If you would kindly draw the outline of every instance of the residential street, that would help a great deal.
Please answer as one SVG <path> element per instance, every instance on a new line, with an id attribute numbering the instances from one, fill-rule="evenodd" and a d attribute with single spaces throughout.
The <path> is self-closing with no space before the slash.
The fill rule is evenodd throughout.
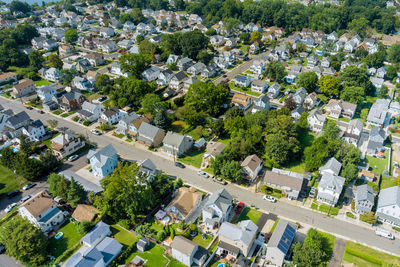
<path id="1" fill-rule="evenodd" d="M 40 114 L 35 110 L 28 110 L 17 101 L 11 101 L 0 97 L 0 104 L 6 108 L 12 108 L 15 112 L 26 111 L 32 119 L 41 119 L 44 123 L 50 119 L 55 119 L 59 122 L 58 127 L 66 127 L 76 132 L 89 136 L 91 141 L 97 143 L 99 147 L 103 147 L 108 144 L 112 144 L 119 154 L 124 158 L 132 160 L 142 160 L 147 158 L 151 159 L 158 168 L 169 174 L 181 178 L 188 183 L 198 187 L 207 192 L 212 192 L 220 188 L 224 187 L 231 193 L 233 197 L 242 201 L 249 205 L 253 204 L 264 211 L 274 213 L 280 216 L 302 224 L 307 224 L 317 228 L 334 234 L 340 237 L 368 245 L 372 247 L 390 252 L 395 254 L 399 254 L 400 240 L 389 240 L 382 237 L 377 237 L 373 230 L 344 221 L 326 216 L 315 212 L 282 202 L 272 203 L 262 200 L 262 196 L 256 194 L 238 186 L 229 184 L 225 186 L 215 183 L 198 175 L 195 169 L 189 166 L 185 169 L 181 169 L 175 166 L 172 160 L 159 154 L 143 149 L 141 145 L 135 144 L 131 145 L 119 139 L 104 135 L 98 136 L 93 135 L 84 127 L 73 122 L 51 114 Z"/>

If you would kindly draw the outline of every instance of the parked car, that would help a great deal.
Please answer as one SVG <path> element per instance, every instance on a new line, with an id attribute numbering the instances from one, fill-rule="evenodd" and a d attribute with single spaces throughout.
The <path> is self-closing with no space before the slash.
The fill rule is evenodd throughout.
<path id="1" fill-rule="evenodd" d="M 17 207 L 17 203 L 13 203 L 11 204 L 10 204 L 6 207 L 4 211 L 7 213 L 9 213 L 16 205 Z"/>
<path id="2" fill-rule="evenodd" d="M 26 190 L 27 190 L 35 186 L 37 184 L 33 183 L 29 183 L 27 184 L 21 189 Z"/>
<path id="3" fill-rule="evenodd" d="M 108 97 L 107 96 L 103 96 L 99 98 L 98 101 L 100 103 L 104 102 L 104 101 L 108 100 Z"/>
<path id="4" fill-rule="evenodd" d="M 175 162 L 175 166 L 176 166 L 183 169 L 184 167 L 185 169 L 185 165 L 179 162 Z"/>
<path id="5" fill-rule="evenodd" d="M 32 196 L 34 195 L 30 194 L 26 196 L 21 199 L 20 202 L 21 204 L 25 202 L 31 198 L 32 198 Z"/>
<path id="6" fill-rule="evenodd" d="M 26 109 L 30 110 L 34 109 L 30 106 L 26 106 Z"/>
<path id="7" fill-rule="evenodd" d="M 235 212 L 239 214 L 239 212 L 240 214 L 245 206 L 245 203 L 241 202 L 240 202 L 236 205 L 235 210 Z"/>
<path id="8" fill-rule="evenodd" d="M 74 161 L 79 158 L 79 155 L 72 155 L 74 156 L 70 156 L 68 159 L 68 161 L 72 162 L 73 161 Z"/>
<path id="9" fill-rule="evenodd" d="M 44 114 L 44 111 L 40 110 L 36 111 L 40 114 Z"/>
<path id="10" fill-rule="evenodd" d="M 219 177 L 214 176 L 213 179 L 214 181 L 223 185 L 226 185 L 227 183 L 227 181 Z"/>
<path id="11" fill-rule="evenodd" d="M 12 191 L 7 194 L 7 197 L 10 198 L 11 198 L 19 194 L 20 193 L 22 193 L 18 190 L 14 190 L 16 191 Z"/>
<path id="12" fill-rule="evenodd" d="M 197 173 L 201 176 L 203 176 L 205 178 L 209 178 L 209 175 L 203 171 L 198 171 Z"/>
<path id="13" fill-rule="evenodd" d="M 316 194 L 316 188 L 315 187 L 311 187 L 309 195 L 309 197 L 314 198 L 315 198 Z"/>
<path id="14" fill-rule="evenodd" d="M 101 135 L 101 131 L 100 133 L 99 131 L 95 129 L 91 129 L 90 132 L 93 134 L 97 135 Z"/>
<path id="15" fill-rule="evenodd" d="M 266 194 L 263 198 L 263 199 L 268 201 L 274 203 L 277 201 L 274 197 L 267 195 Z"/>
<path id="16" fill-rule="evenodd" d="M 394 235 L 389 231 L 385 229 L 381 228 L 377 228 L 376 231 L 376 235 L 380 236 L 393 240 L 395 239 Z"/>

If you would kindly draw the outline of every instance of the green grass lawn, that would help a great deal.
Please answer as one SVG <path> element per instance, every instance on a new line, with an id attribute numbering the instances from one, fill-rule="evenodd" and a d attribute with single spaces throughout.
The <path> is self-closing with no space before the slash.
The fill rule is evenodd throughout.
<path id="1" fill-rule="evenodd" d="M 174 121 L 171 125 L 170 129 L 174 132 L 181 133 L 188 128 L 188 126 L 185 122 L 181 121 Z"/>
<path id="2" fill-rule="evenodd" d="M 63 113 L 63 111 L 61 110 L 56 110 L 52 112 L 54 115 L 59 115 Z"/>
<path id="3" fill-rule="evenodd" d="M 386 170 L 388 166 L 388 152 L 385 152 L 385 158 L 383 159 L 379 158 L 375 158 L 371 156 L 366 156 L 366 162 L 369 163 L 369 166 L 373 173 L 382 174 L 384 170 Z"/>
<path id="4" fill-rule="evenodd" d="M 61 115 L 63 118 L 69 117 L 70 116 L 76 113 L 76 111 L 72 111 L 65 113 Z"/>
<path id="5" fill-rule="evenodd" d="M 238 222 L 245 220 L 250 220 L 254 223 L 257 224 L 258 221 L 262 214 L 261 212 L 254 209 L 252 209 L 248 207 L 246 207 L 242 212 L 239 217 Z"/>
<path id="6" fill-rule="evenodd" d="M 119 134 L 115 137 L 117 137 L 121 139 L 124 137 L 124 134 L 120 133 L 122 134 Z"/>
<path id="7" fill-rule="evenodd" d="M 219 139 L 218 142 L 220 142 L 226 145 L 227 146 L 228 146 L 231 140 L 231 138 L 229 137 L 227 137 L 223 139 Z"/>
<path id="8" fill-rule="evenodd" d="M 34 82 L 37 87 L 44 86 L 46 86 L 52 84 L 52 83 L 46 80 L 42 79 Z"/>
<path id="9" fill-rule="evenodd" d="M 166 267 L 185 267 L 187 266 L 183 264 L 176 260 L 172 258 L 171 257 L 170 261 Z"/>
<path id="10" fill-rule="evenodd" d="M 257 97 L 261 95 L 260 93 L 257 93 L 250 90 L 252 89 L 248 88 L 236 87 L 234 83 L 235 82 L 230 82 L 229 85 L 230 89 L 238 91 L 249 95 L 256 96 L 257 96 Z"/>
<path id="11" fill-rule="evenodd" d="M 304 174 L 304 173 L 306 169 L 306 164 L 304 162 L 300 162 L 299 161 L 291 163 L 284 169 L 287 170 L 298 173 L 303 174 Z"/>
<path id="12" fill-rule="evenodd" d="M 163 248 L 152 243 L 152 248 L 147 251 L 143 253 L 137 251 L 131 254 L 126 261 L 126 265 L 127 264 L 137 255 L 146 260 L 145 266 L 150 266 L 148 267 L 157 266 L 166 266 L 168 263 L 168 258 L 166 258 L 163 254 L 165 250 Z M 176 266 L 178 265 L 174 265 L 172 266 Z"/>
<path id="13" fill-rule="evenodd" d="M 21 188 L 28 181 L 22 177 L 13 173 L 11 170 L 1 165 L 0 166 L 0 198 L 4 197 L 8 192 Z"/>
<path id="14" fill-rule="evenodd" d="M 241 44 L 239 48 L 244 54 L 248 53 L 250 45 L 247 45 Z"/>
<path id="15" fill-rule="evenodd" d="M 199 234 L 195 236 L 195 237 L 191 240 L 204 248 L 206 248 L 212 240 L 213 239 L 212 236 L 209 235 L 208 234 L 206 239 L 203 239 L 201 234 Z"/>
<path id="16" fill-rule="evenodd" d="M 382 190 L 383 189 L 395 186 L 397 185 L 395 179 L 389 178 L 391 177 L 382 176 L 381 181 L 380 189 Z"/>
<path id="17" fill-rule="evenodd" d="M 355 264 L 357 266 L 400 266 L 400 258 L 378 251 L 368 247 L 363 246 L 363 245 L 348 241 L 346 245 L 343 260 L 344 261 Z"/>
<path id="18" fill-rule="evenodd" d="M 311 204 L 311 209 L 317 210 L 318 208 L 318 204 L 314 203 Z"/>
<path id="19" fill-rule="evenodd" d="M 50 138 L 42 142 L 50 149 L 51 149 L 51 140 L 55 138 L 56 137 L 62 133 L 60 132 L 52 136 L 52 138 Z"/>
<path id="20" fill-rule="evenodd" d="M 339 209 L 339 207 L 331 207 L 327 205 L 323 204 L 320 204 L 319 208 L 319 212 L 320 211 L 327 213 L 329 212 L 330 215 L 334 215 L 334 216 L 338 215 Z"/>
<path id="21" fill-rule="evenodd" d="M 125 246 L 129 246 L 133 244 L 139 240 L 139 237 L 132 233 L 126 230 L 120 226 L 115 224 L 116 225 L 111 225 L 111 231 L 115 239 L 120 243 Z"/>
<path id="22" fill-rule="evenodd" d="M 77 225 L 71 222 L 68 222 L 61 228 L 57 231 L 65 234 L 60 239 L 56 240 L 54 237 L 50 239 L 50 250 L 52 254 L 55 258 L 57 258 L 63 254 L 66 250 L 70 249 L 76 245 L 80 240 L 82 236 L 78 231 Z"/>
<path id="23" fill-rule="evenodd" d="M 205 151 L 204 149 L 202 150 L 192 149 L 187 153 L 186 153 L 184 157 L 178 158 L 178 162 L 179 161 L 185 164 L 191 165 L 195 167 L 200 168 Z"/>

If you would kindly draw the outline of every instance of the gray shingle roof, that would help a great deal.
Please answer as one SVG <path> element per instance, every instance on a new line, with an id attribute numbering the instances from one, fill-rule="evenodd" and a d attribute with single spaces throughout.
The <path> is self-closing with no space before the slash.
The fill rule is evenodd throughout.
<path id="1" fill-rule="evenodd" d="M 144 135 L 149 138 L 154 139 L 158 133 L 161 129 L 146 122 L 143 122 L 139 128 L 138 130 L 139 136 L 142 135 Z"/>
<path id="2" fill-rule="evenodd" d="M 362 184 L 364 185 L 357 186 L 356 189 L 356 199 L 357 201 L 361 201 L 366 200 L 372 203 L 374 203 L 374 192 L 368 184 Z"/>
<path id="3" fill-rule="evenodd" d="M 88 244 L 92 244 L 105 232 L 109 232 L 110 230 L 110 226 L 107 224 L 101 221 L 91 230 L 91 231 L 82 238 L 82 242 L 84 242 Z"/>
<path id="4" fill-rule="evenodd" d="M 206 203 L 205 206 L 206 207 L 210 205 L 215 204 L 223 213 L 224 214 L 228 211 L 232 204 L 232 197 L 227 190 L 223 189 L 220 189 L 211 194 Z"/>
<path id="5" fill-rule="evenodd" d="M 280 219 L 268 243 L 268 247 L 275 247 L 279 249 L 282 253 L 286 255 L 294 239 L 296 231 L 296 227 L 292 224 L 282 219 Z"/>
<path id="6" fill-rule="evenodd" d="M 30 118 L 26 112 L 24 111 L 21 112 L 16 114 L 8 119 L 8 123 L 14 126 L 24 121 L 30 120 Z"/>
<path id="7" fill-rule="evenodd" d="M 340 194 L 341 193 L 346 179 L 342 177 L 335 175 L 334 175 L 330 173 L 324 172 L 322 175 L 318 188 L 322 188 L 326 189 L 328 188 L 336 193 Z"/>
<path id="8" fill-rule="evenodd" d="M 378 206 L 377 210 L 378 209 L 383 207 L 396 205 L 400 207 L 400 187 L 396 186 L 393 187 L 387 188 L 381 190 L 379 195 Z"/>
<path id="9" fill-rule="evenodd" d="M 325 165 L 319 168 L 319 169 L 321 173 L 324 172 L 329 171 L 336 175 L 339 175 L 342 165 L 340 162 L 333 157 L 329 159 Z"/>
<path id="10" fill-rule="evenodd" d="M 250 246 L 254 236 L 255 236 L 258 230 L 258 227 L 250 220 L 244 220 L 246 221 L 242 221 L 237 225 L 231 224 L 233 223 L 225 222 L 223 223 L 220 228 L 219 235 L 221 235 L 229 239 L 234 241 L 237 240 L 242 242 L 248 246 Z"/>

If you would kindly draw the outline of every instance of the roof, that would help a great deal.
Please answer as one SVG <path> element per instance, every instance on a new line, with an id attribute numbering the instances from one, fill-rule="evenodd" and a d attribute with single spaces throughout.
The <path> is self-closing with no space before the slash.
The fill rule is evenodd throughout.
<path id="1" fill-rule="evenodd" d="M 117 255 L 118 255 L 121 250 L 123 246 L 117 241 L 113 238 L 109 237 L 105 237 L 96 247 L 100 252 L 102 254 L 104 261 L 106 264 Z"/>
<path id="2" fill-rule="evenodd" d="M 187 75 L 182 71 L 179 72 L 175 74 L 175 78 L 179 81 L 181 81 L 187 78 Z"/>
<path id="3" fill-rule="evenodd" d="M 83 204 L 79 204 L 74 211 L 72 215 L 73 218 L 78 221 L 92 221 L 92 220 L 96 214 L 97 214 L 101 212 L 94 207 L 90 205 Z"/>
<path id="4" fill-rule="evenodd" d="M 196 192 L 194 188 L 192 188 L 182 187 L 178 189 L 178 192 L 174 198 L 169 205 L 169 207 L 174 207 L 185 217 L 189 214 L 195 205 L 198 200 L 202 198 L 202 193 L 198 192 Z"/>
<path id="5" fill-rule="evenodd" d="M 217 156 L 217 155 L 221 154 L 224 149 L 226 146 L 226 145 L 220 142 L 210 142 L 207 144 L 206 151 L 205 155 Z"/>
<path id="6" fill-rule="evenodd" d="M 55 143 L 60 145 L 63 146 L 70 142 L 73 139 L 77 137 L 74 133 L 70 132 L 65 132 L 67 133 L 62 133 L 58 135 L 51 140 L 52 143 Z"/>
<path id="7" fill-rule="evenodd" d="M 173 240 L 173 241 L 171 244 L 172 249 L 174 249 L 188 256 L 192 255 L 193 252 L 198 245 L 192 241 L 180 235 L 177 235 Z"/>
<path id="8" fill-rule="evenodd" d="M 163 143 L 166 144 L 170 145 L 174 147 L 180 147 L 180 146 L 185 140 L 189 141 L 191 138 L 188 136 L 181 135 L 181 134 L 170 131 L 168 131 L 164 138 Z"/>
<path id="9" fill-rule="evenodd" d="M 29 121 L 31 119 L 25 111 L 21 111 L 21 112 L 14 115 L 9 118 L 7 122 L 13 126 L 25 121 Z"/>
<path id="10" fill-rule="evenodd" d="M 371 106 L 370 110 L 368 114 L 367 121 L 368 121 L 379 124 L 383 124 L 385 121 L 389 105 L 390 101 L 385 99 L 379 99 Z"/>
<path id="11" fill-rule="evenodd" d="M 42 214 L 49 209 L 54 205 L 56 205 L 55 201 L 53 199 L 50 195 L 46 190 L 44 190 L 38 193 L 26 202 L 25 203 L 21 205 L 21 207 L 25 207 L 34 218 L 37 218 Z"/>
<path id="12" fill-rule="evenodd" d="M 257 233 L 258 231 L 258 227 L 250 220 L 246 220 L 238 223 L 238 225 L 235 225 L 231 223 L 227 222 L 222 223 L 221 227 L 220 228 L 219 235 L 221 235 L 228 239 L 232 240 L 233 241 L 240 241 L 248 246 L 250 246 L 253 239 Z"/>
<path id="13" fill-rule="evenodd" d="M 252 171 L 254 172 L 262 163 L 262 161 L 257 155 L 253 154 L 254 155 L 247 156 L 243 162 L 241 163 L 241 167 L 247 167 Z"/>
<path id="14" fill-rule="evenodd" d="M 0 80 L 3 80 L 16 76 L 16 74 L 12 72 L 6 72 L 8 73 L 4 73 L 0 74 Z"/>
<path id="15" fill-rule="evenodd" d="M 362 184 L 364 185 L 357 186 L 356 189 L 356 199 L 357 201 L 361 201 L 366 200 L 370 202 L 370 203 L 374 203 L 374 192 L 368 184 Z"/>
<path id="16" fill-rule="evenodd" d="M 288 187 L 299 192 L 301 191 L 303 185 L 303 181 L 304 179 L 303 175 L 287 171 L 276 169 L 275 168 L 271 171 L 266 171 L 264 175 L 264 183 L 268 183 L 276 185 L 280 185 L 282 187 Z"/>
<path id="17" fill-rule="evenodd" d="M 340 162 L 333 157 L 331 157 L 326 163 L 325 165 L 319 168 L 320 172 L 324 172 L 329 171 L 336 175 L 339 175 L 342 165 Z"/>
<path id="18" fill-rule="evenodd" d="M 319 183 L 318 188 L 329 189 L 339 194 L 341 193 L 346 179 L 337 175 L 333 175 L 332 173 L 323 172 L 322 175 L 321 179 Z"/>
<path id="19" fill-rule="evenodd" d="M 159 131 L 163 131 L 161 129 L 148 123 L 144 121 L 143 121 L 140 126 L 138 130 L 139 134 L 140 135 L 144 135 L 149 138 L 152 139 L 154 139 L 159 132 Z"/>
<path id="20" fill-rule="evenodd" d="M 275 247 L 279 249 L 282 253 L 286 255 L 294 239 L 296 232 L 296 227 L 292 224 L 282 219 L 281 219 L 276 226 L 276 227 L 268 243 L 268 247 Z"/>
<path id="21" fill-rule="evenodd" d="M 34 85 L 34 84 L 33 80 L 29 79 L 23 79 L 18 82 L 18 84 L 14 85 L 14 88 L 18 91 L 32 85 Z"/>
<path id="22" fill-rule="evenodd" d="M 119 113 L 120 112 L 118 108 L 117 107 L 113 107 L 113 108 L 107 110 L 103 112 L 104 115 L 108 118 L 109 118 Z"/>
<path id="23" fill-rule="evenodd" d="M 100 221 L 94 228 L 81 239 L 81 241 L 91 245 L 92 244 L 101 236 L 102 236 L 104 232 L 109 232 L 110 230 L 110 226 L 102 221 Z"/>
<path id="24" fill-rule="evenodd" d="M 89 160 L 93 157 L 96 157 L 98 161 L 99 161 L 101 166 L 105 164 L 108 158 L 112 158 L 113 156 L 117 155 L 117 153 L 113 146 L 110 144 L 109 144 L 103 148 L 102 149 L 97 151 L 95 150 L 90 150 L 88 153 L 87 157 Z"/>
<path id="25" fill-rule="evenodd" d="M 231 206 L 232 205 L 232 201 L 233 199 L 229 192 L 225 189 L 220 189 L 211 194 L 207 201 L 205 205 L 205 208 L 208 208 L 206 207 L 213 204 L 216 206 L 221 210 L 223 214 L 226 214 Z"/>
<path id="26" fill-rule="evenodd" d="M 400 207 L 400 187 L 396 186 L 392 186 L 394 187 L 386 188 L 381 190 L 379 196 L 378 205 L 377 209 L 388 206 L 398 205 L 396 206 Z"/>

